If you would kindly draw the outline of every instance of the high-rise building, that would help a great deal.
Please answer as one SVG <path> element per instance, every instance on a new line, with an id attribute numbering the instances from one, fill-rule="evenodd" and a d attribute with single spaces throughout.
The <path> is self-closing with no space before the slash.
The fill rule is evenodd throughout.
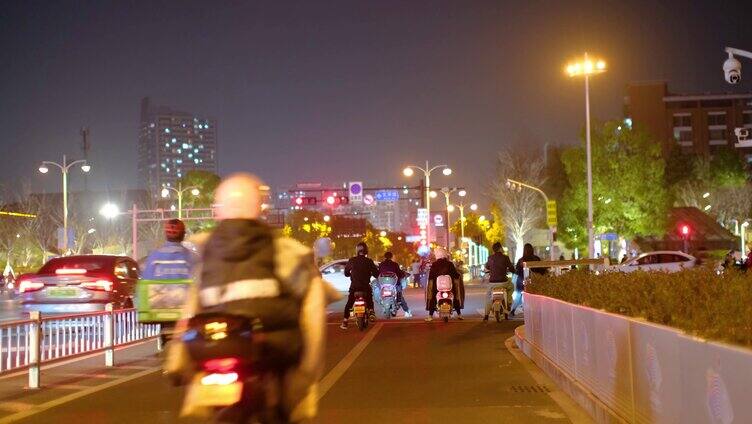
<path id="1" fill-rule="evenodd" d="M 217 173 L 218 169 L 216 156 L 217 148 L 217 124 L 215 119 L 197 116 L 193 114 L 174 110 L 168 107 L 152 105 L 147 96 L 141 102 L 138 156 L 139 185 L 157 197 L 163 187 L 172 186 L 190 170 L 202 170 Z"/>
<path id="2" fill-rule="evenodd" d="M 633 83 L 628 85 L 625 101 L 627 115 L 635 124 L 644 128 L 663 145 L 664 154 L 679 151 L 686 154 L 713 155 L 718 148 L 732 148 L 748 161 L 752 163 L 752 149 L 735 147 L 737 141 L 733 129 L 740 127 L 752 129 L 752 93 L 678 94 L 670 93 L 665 82 L 655 82 Z"/>

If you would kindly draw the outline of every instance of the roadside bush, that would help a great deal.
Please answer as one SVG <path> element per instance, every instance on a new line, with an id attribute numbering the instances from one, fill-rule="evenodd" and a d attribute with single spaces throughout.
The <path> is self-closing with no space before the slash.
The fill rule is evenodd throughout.
<path id="1" fill-rule="evenodd" d="M 702 267 L 675 273 L 645 272 L 624 273 L 610 272 L 598 275 L 584 271 L 570 271 L 559 276 L 549 275 L 543 276 L 535 275 L 526 287 L 526 291 L 597 309 L 608 311 L 677 328 L 696 336 L 748 346 L 752 346 L 752 275 L 730 270 L 719 276 L 711 269 Z"/>

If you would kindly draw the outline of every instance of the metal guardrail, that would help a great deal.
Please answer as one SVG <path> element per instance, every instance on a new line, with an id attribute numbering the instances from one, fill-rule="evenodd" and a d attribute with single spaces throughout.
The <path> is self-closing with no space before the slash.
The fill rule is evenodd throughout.
<path id="1" fill-rule="evenodd" d="M 29 388 L 39 388 L 40 366 L 48 363 L 81 355 L 105 351 L 105 366 L 114 366 L 114 351 L 116 347 L 160 336 L 160 324 L 142 324 L 138 322 L 136 309 L 113 310 L 112 304 L 107 304 L 105 311 L 78 314 L 42 316 L 39 312 L 30 312 L 30 319 L 10 322 L 0 324 L 0 374 L 29 369 Z"/>

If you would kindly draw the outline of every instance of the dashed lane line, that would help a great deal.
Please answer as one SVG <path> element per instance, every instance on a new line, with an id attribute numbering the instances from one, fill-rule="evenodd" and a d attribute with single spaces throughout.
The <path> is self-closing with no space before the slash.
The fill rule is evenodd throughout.
<path id="1" fill-rule="evenodd" d="M 376 336 L 383 326 L 383 322 L 379 322 L 370 330 L 366 334 L 347 354 L 337 364 L 320 382 L 319 387 L 318 400 L 322 399 L 325 395 L 345 373 Z"/>

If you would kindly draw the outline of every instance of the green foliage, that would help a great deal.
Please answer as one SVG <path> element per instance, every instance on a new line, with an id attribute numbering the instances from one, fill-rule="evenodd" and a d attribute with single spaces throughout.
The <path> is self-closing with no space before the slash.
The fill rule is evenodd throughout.
<path id="1" fill-rule="evenodd" d="M 222 179 L 217 175 L 208 171 L 198 170 L 190 170 L 179 181 L 183 188 L 194 187 L 199 188 L 199 195 L 193 196 L 190 192 L 186 192 L 183 197 L 183 208 L 209 208 L 213 202 L 215 191 Z"/>
<path id="2" fill-rule="evenodd" d="M 481 220 L 479 219 L 480 215 L 474 212 L 469 212 L 464 214 L 465 222 L 465 226 L 464 231 L 465 237 L 472 239 L 476 243 L 483 245 L 487 244 L 486 237 L 486 230 L 490 227 L 490 223 L 487 219 Z M 450 230 L 458 241 L 462 233 L 461 224 L 461 220 L 459 218 L 451 225 Z"/>
<path id="3" fill-rule="evenodd" d="M 491 245 L 496 242 L 503 243 L 505 242 L 506 238 L 504 223 L 500 208 L 494 203 L 491 206 L 490 212 L 491 216 L 491 222 L 487 221 L 489 225 L 484 226 L 485 232 L 485 237 L 487 244 Z"/>
<path id="4" fill-rule="evenodd" d="M 752 346 L 752 276 L 731 269 L 719 277 L 711 268 L 701 267 L 676 273 L 644 272 L 623 273 L 611 272 L 598 275 L 584 271 L 571 271 L 558 276 L 548 275 L 544 276 L 534 275 L 531 283 L 525 287 L 528 292 L 555 298 L 568 302 L 642 319 L 683 330 L 690 334 L 721 341 Z"/>
<path id="5" fill-rule="evenodd" d="M 665 233 L 668 207 L 668 198 L 664 183 L 665 162 L 662 157 L 659 143 L 654 142 L 645 132 L 623 126 L 620 121 L 611 121 L 593 128 L 591 140 L 592 148 L 594 224 L 597 233 L 614 232 L 628 239 L 643 235 L 661 235 Z M 561 203 L 559 233 L 569 247 L 583 247 L 587 239 L 585 227 L 587 216 L 587 197 L 585 151 L 584 146 L 566 150 L 561 156 L 569 183 Z"/>
<path id="6" fill-rule="evenodd" d="M 308 246 L 313 246 L 314 242 L 319 238 L 328 236 L 331 232 L 331 228 L 324 220 L 324 215 L 316 211 L 301 210 L 291 213 L 287 218 L 287 223 L 283 229 L 283 235 L 293 238 Z"/>

